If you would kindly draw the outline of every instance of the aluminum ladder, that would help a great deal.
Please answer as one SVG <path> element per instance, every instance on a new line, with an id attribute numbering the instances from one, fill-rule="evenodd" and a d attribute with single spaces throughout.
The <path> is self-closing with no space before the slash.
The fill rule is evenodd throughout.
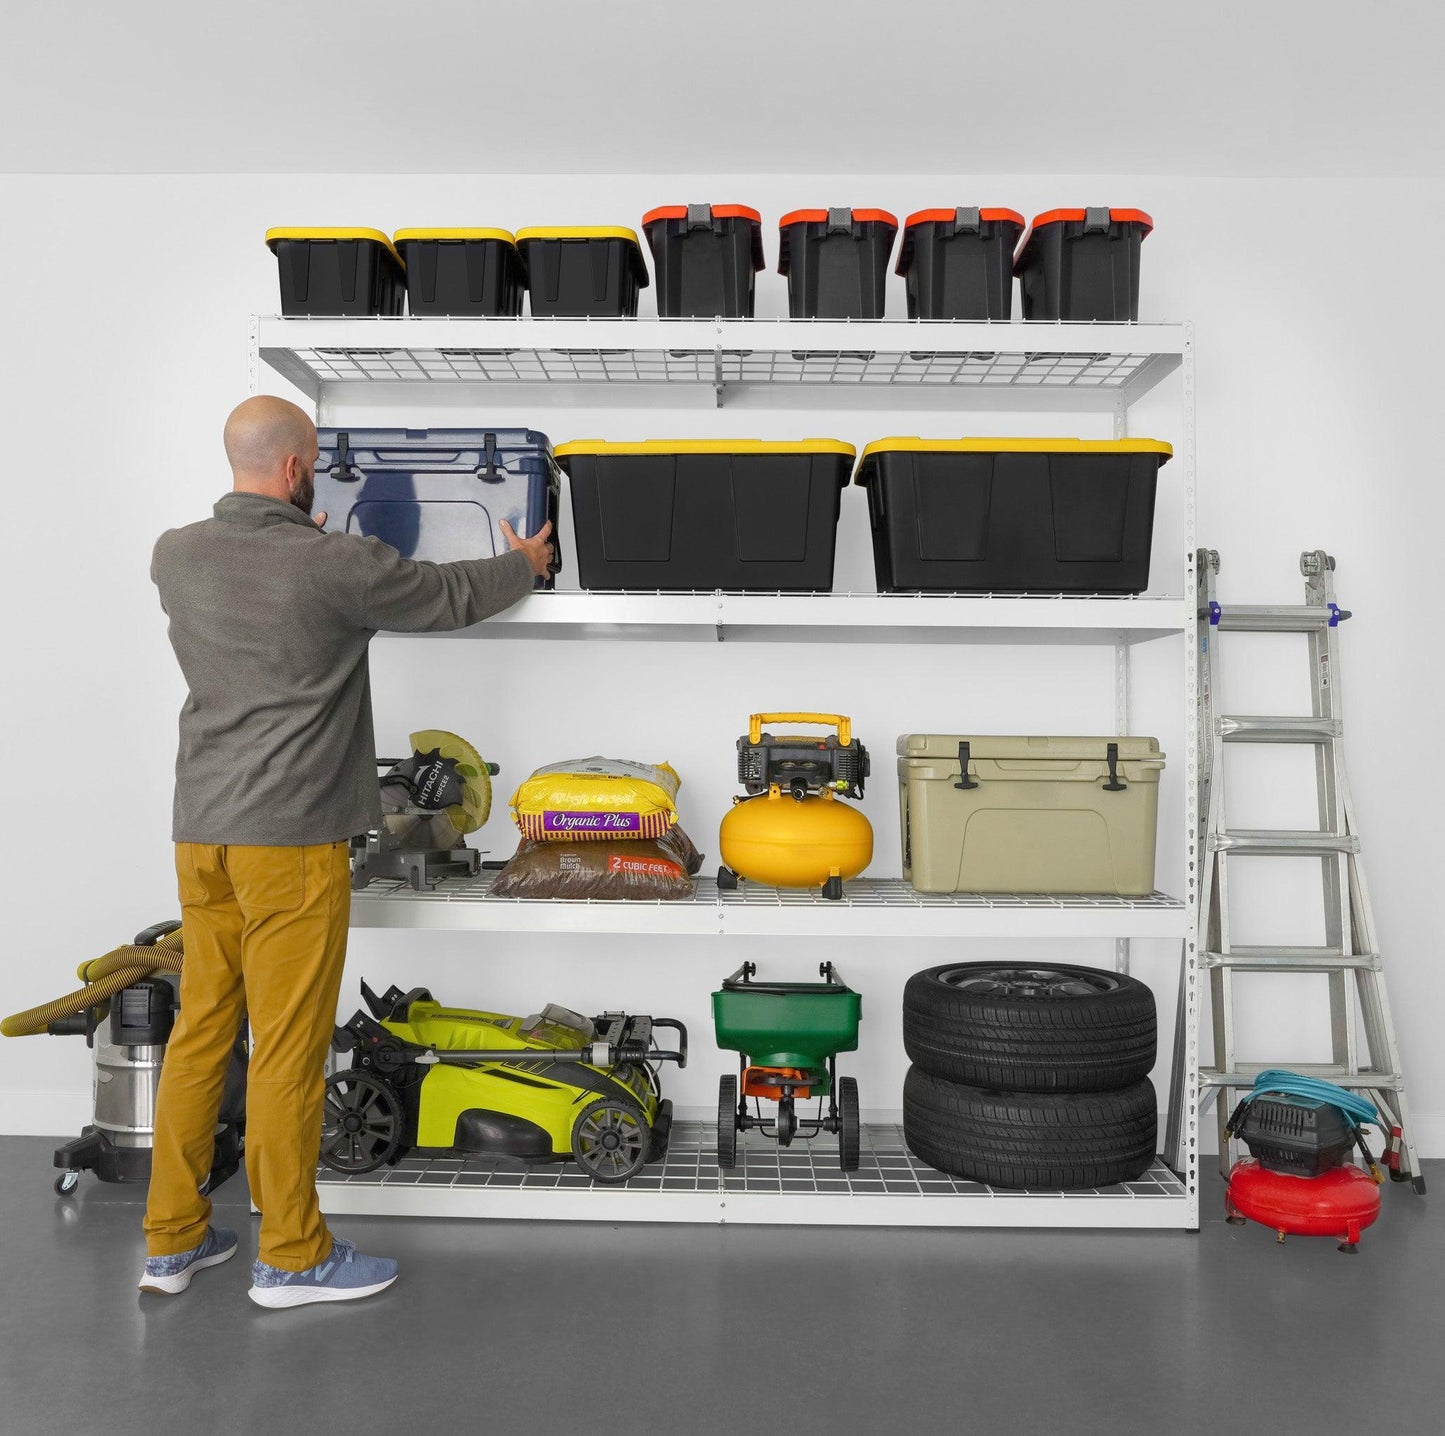
<path id="1" fill-rule="evenodd" d="M 1395 1181 L 1411 1180 L 1417 1193 L 1426 1190 L 1408 1114 L 1406 1094 L 1366 884 L 1343 753 L 1338 628 L 1351 615 L 1334 601 L 1334 559 L 1320 549 L 1301 554 L 1300 569 L 1306 580 L 1304 606 L 1221 606 L 1216 598 L 1217 551 L 1198 551 L 1198 637 L 1200 870 L 1198 920 L 1199 964 L 1208 972 L 1213 1030 L 1213 1064 L 1192 1074 L 1185 1070 L 1185 983 L 1181 981 L 1165 1153 L 1178 1170 L 1184 1170 L 1187 1112 L 1196 1109 L 1200 1119 L 1216 1104 L 1221 1170 L 1227 1173 L 1230 1159 L 1226 1129 L 1237 1090 L 1247 1090 L 1264 1067 L 1288 1066 L 1371 1097 L 1389 1128 L 1384 1163 Z M 1332 1058 L 1327 1064 L 1243 1063 L 1235 1053 L 1233 973 L 1262 971 L 1328 975 Z M 1239 946 L 1229 939 L 1228 860 L 1244 857 L 1317 856 L 1322 863 L 1325 930 L 1324 946 Z M 1314 746 L 1319 831 L 1238 830 L 1226 824 L 1223 745 L 1241 742 Z M 1311 716 L 1237 716 L 1220 712 L 1217 635 L 1228 631 L 1304 635 L 1308 638 L 1313 691 Z"/>

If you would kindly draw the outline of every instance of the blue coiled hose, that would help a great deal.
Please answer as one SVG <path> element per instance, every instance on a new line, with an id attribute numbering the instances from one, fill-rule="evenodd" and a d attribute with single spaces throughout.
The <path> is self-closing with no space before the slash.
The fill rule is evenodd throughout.
<path id="1" fill-rule="evenodd" d="M 1280 1094 L 1333 1105 L 1341 1111 L 1354 1128 L 1372 1124 L 1388 1132 L 1388 1127 L 1375 1105 L 1361 1095 L 1324 1080 L 1295 1073 L 1282 1069 L 1268 1069 L 1256 1076 L 1251 1093 L 1244 1099 L 1246 1103 L 1268 1093 Z"/>

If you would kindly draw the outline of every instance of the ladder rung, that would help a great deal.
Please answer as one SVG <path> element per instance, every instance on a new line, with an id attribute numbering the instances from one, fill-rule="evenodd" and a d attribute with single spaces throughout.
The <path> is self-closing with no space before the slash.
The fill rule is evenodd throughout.
<path id="1" fill-rule="evenodd" d="M 1380 970 L 1383 964 L 1377 953 L 1344 953 L 1339 948 L 1275 946 L 1238 946 L 1227 953 L 1205 952 L 1200 956 L 1205 967 L 1247 971 L 1286 970 L 1301 972 L 1328 972 L 1341 969 L 1363 969 Z"/>
<path id="2" fill-rule="evenodd" d="M 1215 851 L 1240 855 L 1279 856 L 1329 856 L 1342 853 L 1357 854 L 1360 850 L 1360 840 L 1356 835 L 1325 833 L 1313 831 L 1257 830 L 1230 830 L 1209 835 L 1209 847 Z"/>
<path id="3" fill-rule="evenodd" d="M 1224 741 L 1259 743 L 1325 743 L 1342 737 L 1341 720 L 1301 716 L 1261 716 L 1221 715 L 1217 720 L 1217 730 Z"/>
<path id="4" fill-rule="evenodd" d="M 1223 631 L 1244 631 L 1286 633 L 1312 632 L 1329 627 L 1332 619 L 1338 616 L 1329 608 L 1309 606 L 1239 606 L 1227 605 L 1222 607 L 1216 627 Z M 1200 613 L 1200 619 L 1208 619 L 1208 609 Z"/>
<path id="5" fill-rule="evenodd" d="M 1398 1091 L 1403 1085 L 1400 1075 L 1365 1071 L 1351 1073 L 1336 1064 L 1310 1064 L 1290 1063 L 1285 1070 L 1301 1075 L 1322 1078 L 1349 1090 L 1363 1090 Z M 1239 1063 L 1233 1071 L 1226 1073 L 1210 1068 L 1200 1069 L 1201 1087 L 1241 1089 L 1252 1087 L 1255 1079 L 1263 1071 L 1287 1066 L 1281 1063 L 1263 1064 Z"/>

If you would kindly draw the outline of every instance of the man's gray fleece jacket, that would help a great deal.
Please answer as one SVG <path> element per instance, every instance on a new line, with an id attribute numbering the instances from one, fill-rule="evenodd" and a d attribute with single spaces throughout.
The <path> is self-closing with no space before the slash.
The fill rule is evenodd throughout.
<path id="1" fill-rule="evenodd" d="M 456 629 L 479 622 L 518 601 L 534 587 L 530 562 L 519 550 L 494 558 L 440 564 L 407 560 L 378 539 L 323 531 L 290 503 L 253 494 L 231 493 L 217 501 L 212 518 L 164 533 L 156 543 L 150 572 L 169 620 L 169 635 L 189 691 L 180 714 L 173 829 L 176 842 L 285 846 L 330 843 L 379 827 L 381 816 L 368 667 L 368 643 L 377 630 L 419 631 Z"/>

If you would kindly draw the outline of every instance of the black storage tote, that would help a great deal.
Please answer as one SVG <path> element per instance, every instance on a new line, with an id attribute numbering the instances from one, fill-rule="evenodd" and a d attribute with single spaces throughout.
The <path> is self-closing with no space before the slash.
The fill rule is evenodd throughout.
<path id="1" fill-rule="evenodd" d="M 624 227 L 530 227 L 517 232 L 516 241 L 527 271 L 531 313 L 536 317 L 636 317 L 640 290 L 649 283 L 640 243 L 635 232 Z"/>
<path id="2" fill-rule="evenodd" d="M 652 253 L 660 318 L 751 318 L 754 314 L 755 273 L 764 267 L 760 216 L 757 211 L 742 205 L 672 205 L 653 209 L 643 216 L 642 227 Z"/>
<path id="3" fill-rule="evenodd" d="M 569 476 L 580 585 L 583 589 L 829 591 L 832 587 L 837 517 L 856 453 L 853 446 L 824 438 L 797 442 L 723 440 L 614 443 L 592 440 L 559 445 L 555 457 Z"/>
<path id="4" fill-rule="evenodd" d="M 403 262 L 385 232 L 364 228 L 313 228 L 287 227 L 268 229 L 265 241 L 278 260 L 282 314 L 286 316 L 393 316 L 402 314 L 406 280 Z"/>
<path id="5" fill-rule="evenodd" d="M 393 241 L 406 267 L 407 302 L 413 316 L 511 317 L 520 315 L 527 277 L 513 235 L 505 230 L 486 228 L 412 228 L 396 231 Z"/>
<path id="6" fill-rule="evenodd" d="M 1157 472 L 1173 453 L 1170 444 L 1148 439 L 1111 440 L 970 438 L 955 440 L 886 438 L 864 448 L 856 482 L 867 488 L 877 584 L 881 592 L 1015 592 L 1138 593 L 1148 586 Z"/>
<path id="7" fill-rule="evenodd" d="M 1137 209 L 1080 208 L 1052 210 L 1035 217 L 1015 260 L 1015 272 L 1020 278 L 1023 319 L 1075 322 L 1117 322 L 1138 320 L 1140 246 L 1154 226 L 1149 215 Z"/>
<path id="8" fill-rule="evenodd" d="M 904 224 L 896 272 L 905 279 L 908 318 L 931 320 L 1007 320 L 1011 317 L 1014 253 L 1026 225 L 1022 214 L 997 207 L 922 210 L 908 217 Z"/>
<path id="9" fill-rule="evenodd" d="M 455 429 L 330 428 L 318 430 L 320 452 L 315 469 L 315 510 L 327 512 L 326 531 L 377 537 L 408 558 L 437 562 L 493 557 L 509 551 L 499 523 L 505 519 L 520 537 L 533 536 L 548 519 L 553 523 L 555 552 L 561 552 L 558 536 L 560 477 L 547 435 L 524 429 Z M 540 589 L 554 586 L 550 578 L 536 580 Z"/>
<path id="10" fill-rule="evenodd" d="M 789 313 L 792 318 L 875 319 L 883 318 L 888 260 L 898 225 L 894 215 L 879 209 L 797 209 L 780 220 L 779 272 L 788 278 Z"/>

